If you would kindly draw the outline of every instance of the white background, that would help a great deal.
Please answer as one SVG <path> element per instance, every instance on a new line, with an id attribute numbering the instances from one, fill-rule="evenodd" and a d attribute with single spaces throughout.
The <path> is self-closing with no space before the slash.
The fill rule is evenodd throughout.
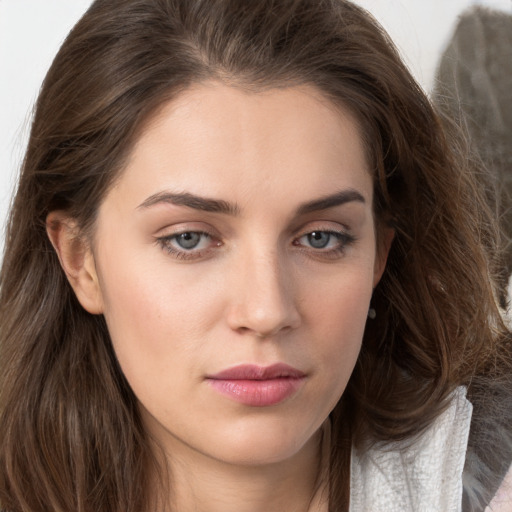
<path id="1" fill-rule="evenodd" d="M 26 141 L 32 107 L 42 80 L 60 44 L 73 25 L 90 4 L 92 0 L 0 0 L 0 249 L 2 243 L 5 218 Z M 482 4 L 512 13 L 512 0 L 405 0 L 356 0 L 359 4 L 371 11 L 390 33 L 410 68 L 427 92 L 431 89 L 437 61 L 452 32 L 458 16 L 472 4 Z"/>

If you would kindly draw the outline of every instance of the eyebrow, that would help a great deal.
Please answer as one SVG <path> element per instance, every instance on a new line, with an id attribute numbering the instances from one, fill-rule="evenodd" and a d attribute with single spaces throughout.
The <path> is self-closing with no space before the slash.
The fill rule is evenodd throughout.
<path id="1" fill-rule="evenodd" d="M 227 201 L 203 197 L 188 193 L 180 193 L 160 192 L 152 195 L 139 205 L 137 209 L 145 209 L 161 203 L 167 203 L 179 206 L 184 206 L 192 209 L 214 213 L 227 214 L 225 215 L 236 216 L 240 214 L 240 209 L 238 205 Z M 362 194 L 353 189 L 347 189 L 300 205 L 297 210 L 297 215 L 303 215 L 318 211 L 325 210 L 351 202 L 355 202 L 366 203 L 365 199 Z"/>
<path id="2" fill-rule="evenodd" d="M 297 211 L 298 215 L 302 215 L 318 211 L 325 210 L 351 202 L 359 202 L 364 204 L 366 201 L 362 194 L 353 189 L 347 189 L 304 204 L 299 207 Z"/>
<path id="3" fill-rule="evenodd" d="M 238 205 L 230 203 L 226 201 L 202 197 L 188 193 L 179 193 L 159 192 L 146 199 L 138 208 L 148 208 L 157 204 L 163 203 L 167 203 L 213 213 L 219 213 L 234 216 L 239 215 L 240 211 Z"/>

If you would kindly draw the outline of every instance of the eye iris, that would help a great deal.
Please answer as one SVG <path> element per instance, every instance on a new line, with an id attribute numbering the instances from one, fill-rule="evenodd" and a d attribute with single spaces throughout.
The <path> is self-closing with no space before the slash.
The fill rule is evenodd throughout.
<path id="1" fill-rule="evenodd" d="M 177 235 L 176 241 L 181 248 L 186 249 L 192 249 L 196 247 L 199 243 L 201 238 L 201 233 L 187 232 Z"/>
<path id="2" fill-rule="evenodd" d="M 312 247 L 320 249 L 325 248 L 328 244 L 330 240 L 330 234 L 325 232 L 313 232 L 308 235 L 308 242 Z"/>

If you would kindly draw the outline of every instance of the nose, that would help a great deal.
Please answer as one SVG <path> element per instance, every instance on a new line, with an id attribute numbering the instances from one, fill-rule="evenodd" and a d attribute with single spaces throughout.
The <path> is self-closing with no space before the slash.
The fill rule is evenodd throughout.
<path id="1" fill-rule="evenodd" d="M 281 333 L 297 328 L 301 322 L 301 317 L 297 307 L 296 284 L 290 265 L 285 265 L 276 253 L 265 253 L 257 255 L 253 254 L 240 258 L 240 262 L 233 273 L 231 302 L 227 316 L 228 323 L 231 328 L 241 334 L 250 334 L 262 338 L 269 338 Z"/>

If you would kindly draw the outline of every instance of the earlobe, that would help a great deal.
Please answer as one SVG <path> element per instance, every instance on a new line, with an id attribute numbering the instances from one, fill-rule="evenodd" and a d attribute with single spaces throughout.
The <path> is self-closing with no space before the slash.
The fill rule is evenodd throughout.
<path id="1" fill-rule="evenodd" d="M 46 220 L 46 228 L 48 236 L 56 252 L 63 270 L 81 305 L 91 314 L 101 314 L 103 310 L 103 302 L 96 269 L 94 257 L 90 245 L 81 235 L 76 221 L 68 216 L 66 212 L 57 210 L 49 213 Z"/>
<path id="2" fill-rule="evenodd" d="M 384 272 L 386 265 L 389 253 L 395 234 L 395 230 L 389 227 L 385 227 L 380 234 L 379 239 L 376 255 L 374 269 L 374 276 L 373 287 L 375 288 L 379 282 Z"/>

